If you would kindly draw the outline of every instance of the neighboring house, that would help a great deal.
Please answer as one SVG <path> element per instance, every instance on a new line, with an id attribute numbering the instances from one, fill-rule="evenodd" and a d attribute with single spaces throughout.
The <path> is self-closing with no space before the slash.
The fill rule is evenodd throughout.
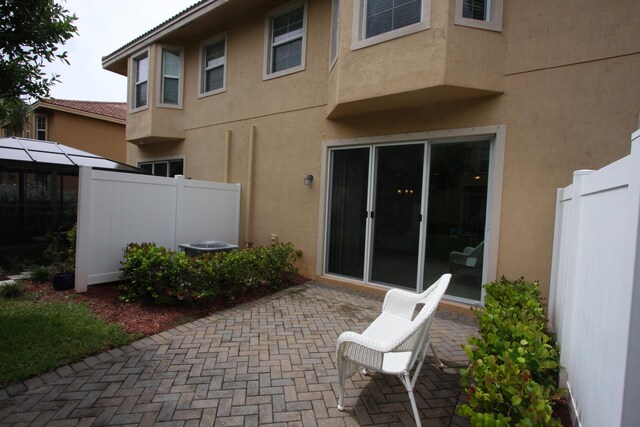
<path id="1" fill-rule="evenodd" d="M 132 144 L 130 162 L 168 172 L 173 168 L 195 179 L 242 183 L 241 233 L 245 244 L 265 245 L 274 239 L 293 242 L 302 252 L 301 265 L 303 274 L 347 285 L 387 285 L 419 289 L 452 268 L 455 273 L 447 298 L 468 304 L 482 299 L 481 283 L 504 275 L 542 281 L 543 294 L 548 293 L 556 188 L 564 185 L 576 169 L 601 167 L 629 152 L 629 136 L 638 126 L 640 100 L 640 38 L 636 35 L 640 4 L 637 0 L 601 1 L 412 0 L 397 2 L 377 0 L 320 0 L 284 1 L 202 0 L 103 58 L 103 68 L 128 77 L 128 111 L 126 137 Z"/>
<path id="2" fill-rule="evenodd" d="M 127 115 L 127 104 L 122 102 L 105 102 L 51 99 L 42 99 L 32 104 L 29 120 L 29 127 L 24 131 L 26 137 L 41 140 L 55 141 L 72 147 L 121 162 L 127 162 L 127 143 L 125 137 L 125 127 Z M 15 136 L 3 128 L 3 137 Z"/>

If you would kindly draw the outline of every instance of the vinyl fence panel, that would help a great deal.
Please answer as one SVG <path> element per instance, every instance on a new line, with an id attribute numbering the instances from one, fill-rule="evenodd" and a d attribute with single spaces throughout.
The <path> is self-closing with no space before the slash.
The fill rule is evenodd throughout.
<path id="1" fill-rule="evenodd" d="M 632 136 L 632 149 L 630 155 L 597 171 L 577 171 L 572 185 L 558 191 L 549 312 L 551 326 L 556 332 L 561 351 L 561 364 L 564 369 L 560 384 L 569 389 L 576 422 L 583 426 L 636 425 L 640 415 L 640 314 L 640 267 L 639 236 L 640 206 L 640 130 Z"/>
<path id="2" fill-rule="evenodd" d="M 80 169 L 76 257 L 76 291 L 84 292 L 89 285 L 119 280 L 123 249 L 130 243 L 152 242 L 177 251 L 179 244 L 203 240 L 219 240 L 238 245 L 239 232 L 240 184 L 227 184 L 190 180 L 182 178 L 169 178 L 94 170 L 88 166 Z"/>

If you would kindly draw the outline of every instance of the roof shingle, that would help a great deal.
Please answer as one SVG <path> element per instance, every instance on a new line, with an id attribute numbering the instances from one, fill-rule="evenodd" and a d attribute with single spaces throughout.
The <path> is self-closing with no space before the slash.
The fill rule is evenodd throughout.
<path id="1" fill-rule="evenodd" d="M 39 101 L 40 107 L 46 107 L 47 105 L 58 106 L 103 116 L 125 121 L 127 116 L 127 104 L 124 102 L 109 102 L 87 101 L 76 100 L 54 99 L 41 99 Z"/>

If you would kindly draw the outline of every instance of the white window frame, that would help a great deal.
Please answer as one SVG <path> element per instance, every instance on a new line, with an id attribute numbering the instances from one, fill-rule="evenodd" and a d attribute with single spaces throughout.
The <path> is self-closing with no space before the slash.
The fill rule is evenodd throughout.
<path id="1" fill-rule="evenodd" d="M 228 46 L 227 33 L 224 32 L 201 42 L 199 48 L 199 68 L 198 85 L 199 83 L 198 97 L 201 98 L 221 93 L 226 91 L 227 75 L 227 62 Z M 207 47 L 224 39 L 224 56 L 216 61 L 216 64 L 209 69 L 213 69 L 222 66 L 223 67 L 223 83 L 221 88 L 208 91 L 204 91 L 204 85 L 206 74 L 205 53 Z"/>
<path id="2" fill-rule="evenodd" d="M 431 4 L 431 0 L 422 0 L 422 13 L 421 20 L 417 23 L 383 33 L 369 38 L 365 38 L 366 30 L 366 4 L 367 0 L 354 0 L 354 10 L 352 32 L 352 41 L 351 50 L 355 50 L 367 47 L 418 32 L 430 29 Z"/>
<path id="3" fill-rule="evenodd" d="M 330 45 L 329 52 L 330 59 L 329 66 L 329 71 L 332 70 L 339 57 L 340 45 L 340 0 L 332 0 L 331 19 Z"/>
<path id="4" fill-rule="evenodd" d="M 455 24 L 458 25 L 498 32 L 502 32 L 503 3 L 503 0 L 487 0 L 489 4 L 488 11 L 488 20 L 480 20 L 463 17 L 463 0 L 456 0 L 455 19 Z"/>
<path id="5" fill-rule="evenodd" d="M 148 109 L 149 108 L 150 80 L 150 71 L 151 61 L 149 49 L 145 49 L 138 52 L 130 57 L 129 74 L 130 78 L 129 93 L 130 94 L 129 98 L 130 102 L 129 107 L 129 112 L 132 113 Z M 145 57 L 147 58 L 147 69 L 146 84 L 147 82 L 146 100 L 145 104 L 136 108 L 136 100 L 137 102 L 136 93 L 136 86 L 140 83 L 136 81 L 136 65 L 138 61 Z"/>
<path id="6" fill-rule="evenodd" d="M 305 70 L 306 64 L 307 20 L 308 5 L 307 0 L 302 1 L 296 0 L 271 11 L 267 14 L 265 22 L 265 38 L 263 80 L 271 79 L 298 72 Z M 273 59 L 272 29 L 274 19 L 279 16 L 298 8 L 298 7 L 303 6 L 303 24 L 302 33 L 300 37 L 302 39 L 301 60 L 301 65 L 276 72 L 271 72 Z M 281 43 L 291 42 L 294 39 L 289 39 Z"/>
<path id="7" fill-rule="evenodd" d="M 36 140 L 48 141 L 48 119 L 46 115 L 42 114 L 35 114 L 34 116 L 35 134 Z M 44 127 L 42 130 L 39 126 L 38 122 L 41 117 L 44 121 Z M 42 139 L 39 138 L 39 134 L 41 131 L 44 132 L 44 138 Z"/>
<path id="8" fill-rule="evenodd" d="M 181 160 L 183 165 L 183 175 L 185 175 L 186 167 L 186 160 L 184 156 L 172 156 L 168 157 L 150 158 L 143 159 L 139 159 L 137 163 L 138 168 L 144 164 L 148 164 L 167 163 L 167 172 L 169 172 L 169 162 L 174 161 Z M 155 176 L 157 175 L 152 175 Z"/>
<path id="9" fill-rule="evenodd" d="M 184 70 L 184 48 L 180 46 L 168 45 L 158 45 L 157 74 L 157 79 L 158 81 L 156 85 L 157 89 L 157 106 L 163 108 L 183 109 L 183 92 Z M 177 104 L 165 103 L 163 99 L 164 91 L 164 77 L 175 78 L 177 76 L 164 76 L 163 64 L 164 50 L 176 52 L 179 52 L 180 56 L 180 68 L 178 76 L 178 100 Z"/>
<path id="10" fill-rule="evenodd" d="M 422 142 L 426 143 L 451 141 L 456 142 L 464 139 L 491 138 L 492 149 L 489 166 L 491 173 L 491 178 L 488 184 L 487 214 L 487 221 L 485 225 L 485 233 L 489 231 L 489 238 L 484 250 L 483 277 L 486 281 L 494 281 L 497 276 L 498 254 L 498 246 L 500 239 L 500 224 L 502 200 L 503 176 L 507 126 L 503 124 L 475 127 L 379 136 L 362 137 L 323 141 L 320 177 L 320 199 L 316 251 L 318 255 L 316 261 L 316 275 L 358 285 L 365 285 L 372 288 L 389 289 L 389 287 L 371 282 L 366 283 L 362 280 L 333 275 L 326 273 L 326 237 L 328 222 L 328 202 L 331 172 L 329 167 L 331 150 L 341 148 L 355 148 L 361 146 L 370 146 L 382 144 L 390 144 Z M 453 296 L 445 296 L 446 300 L 468 303 L 476 302 Z M 483 287 L 481 295 L 481 303 L 483 306 L 485 292 Z"/>

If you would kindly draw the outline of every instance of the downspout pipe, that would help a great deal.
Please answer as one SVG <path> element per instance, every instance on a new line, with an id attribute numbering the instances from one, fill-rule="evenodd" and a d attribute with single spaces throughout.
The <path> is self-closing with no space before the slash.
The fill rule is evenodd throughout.
<path id="1" fill-rule="evenodd" d="M 251 125 L 250 130 L 248 151 L 246 187 L 246 200 L 245 223 L 244 229 L 245 233 L 245 247 L 249 248 L 253 246 L 253 243 L 251 239 L 252 233 L 252 193 L 254 169 L 254 162 L 255 150 L 254 152 L 256 133 L 256 125 Z"/>

